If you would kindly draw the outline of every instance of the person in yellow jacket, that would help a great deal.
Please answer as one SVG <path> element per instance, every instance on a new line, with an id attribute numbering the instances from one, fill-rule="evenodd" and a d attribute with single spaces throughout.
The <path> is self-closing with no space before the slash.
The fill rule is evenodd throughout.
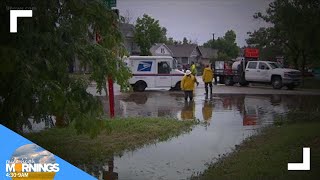
<path id="1" fill-rule="evenodd" d="M 192 64 L 190 68 L 191 72 L 193 76 L 196 76 L 197 72 L 197 70 L 196 66 L 194 62 L 192 62 Z"/>
<path id="2" fill-rule="evenodd" d="M 198 83 L 199 84 L 195 76 L 192 75 L 190 70 L 187 70 L 185 76 L 182 78 L 181 83 L 181 90 L 183 90 L 185 94 L 185 101 L 187 101 L 189 97 L 190 101 L 194 100 L 193 99 L 194 82 L 195 83 L 196 83 L 198 87 Z"/>
<path id="3" fill-rule="evenodd" d="M 203 73 L 202 77 L 203 81 L 205 84 L 205 91 L 207 96 L 208 94 L 208 86 L 210 86 L 210 96 L 212 93 L 212 86 L 213 76 L 213 72 L 211 68 L 210 69 L 209 65 L 206 65 L 206 69 L 205 67 Z"/>

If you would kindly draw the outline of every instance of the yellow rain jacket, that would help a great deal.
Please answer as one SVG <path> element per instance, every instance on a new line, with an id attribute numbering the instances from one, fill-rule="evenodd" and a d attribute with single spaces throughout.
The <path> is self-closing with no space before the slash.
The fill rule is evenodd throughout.
<path id="1" fill-rule="evenodd" d="M 204 69 L 203 73 L 202 78 L 205 83 L 208 83 L 213 81 L 213 72 L 211 68 L 209 67 L 208 67 Z"/>
<path id="2" fill-rule="evenodd" d="M 190 66 L 192 67 L 190 68 L 192 75 L 196 75 L 197 73 L 196 65 L 194 64 Z"/>
<path id="3" fill-rule="evenodd" d="M 182 79 L 181 84 L 181 90 L 186 91 L 193 91 L 194 89 L 195 84 L 197 81 L 195 77 L 196 76 L 191 75 L 189 76 L 185 75 Z"/>

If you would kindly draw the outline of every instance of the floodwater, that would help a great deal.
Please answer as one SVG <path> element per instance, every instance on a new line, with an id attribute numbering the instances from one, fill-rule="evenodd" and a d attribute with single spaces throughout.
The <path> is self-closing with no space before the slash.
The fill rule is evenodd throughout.
<path id="1" fill-rule="evenodd" d="M 298 110 L 302 110 L 311 112 L 316 110 L 319 111 L 319 105 L 320 96 L 282 95 L 265 95 L 217 94 L 211 97 L 206 98 L 202 91 L 197 91 L 194 102 L 186 103 L 181 92 L 156 91 L 150 91 L 141 93 L 132 93 L 123 95 L 116 101 L 117 107 L 116 109 L 118 116 L 127 117 L 146 117 L 150 116 L 155 117 L 171 117 L 182 121 L 186 121 L 195 119 L 201 122 L 190 132 L 171 139 L 165 142 L 160 142 L 152 145 L 148 145 L 140 149 L 124 153 L 121 157 L 117 156 L 103 163 L 93 171 L 91 168 L 82 167 L 88 172 L 100 179 L 111 179 L 111 177 L 116 177 L 121 180 L 126 179 L 141 180 L 146 179 L 187 179 L 194 175 L 203 172 L 207 167 L 207 165 L 214 162 L 222 155 L 230 152 L 245 139 L 259 132 L 260 128 L 270 125 L 277 116 L 285 116 L 289 111 Z"/>
<path id="2" fill-rule="evenodd" d="M 197 120 L 201 122 L 195 126 L 192 131 L 173 138 L 167 141 L 149 145 L 143 147 L 135 150 L 126 152 L 121 156 L 117 156 L 99 163 L 82 165 L 82 169 L 100 179 L 140 180 L 159 179 L 187 179 L 204 171 L 208 165 L 216 161 L 222 155 L 230 152 L 245 139 L 259 132 L 260 129 L 273 123 L 274 119 L 278 116 L 285 116 L 289 111 L 299 110 L 311 112 L 320 110 L 320 95 L 305 94 L 304 96 L 302 91 L 288 91 L 290 95 L 286 95 L 284 90 L 261 89 L 228 87 L 222 87 L 221 91 L 230 92 L 232 93 L 216 93 L 211 97 L 205 97 L 203 88 L 197 88 L 194 101 L 190 103 L 184 102 L 183 92 L 174 92 L 163 90 L 153 90 L 140 93 L 124 93 L 116 92 L 115 105 L 116 116 L 123 117 L 170 117 L 182 121 Z M 96 94 L 102 101 L 106 115 L 108 112 L 108 103 L 105 96 Z M 33 125 L 37 130 L 41 130 L 39 123 L 37 126 Z M 241 94 L 237 94 L 238 89 L 245 93 Z M 215 90 L 219 91 L 219 86 L 215 86 Z M 52 123 L 42 123 L 51 126 Z M 269 95 L 265 95 L 264 92 L 269 92 Z M 255 93 L 245 92 L 247 90 Z M 297 96 L 293 94 L 299 92 Z M 271 94 L 275 92 L 279 94 Z"/>

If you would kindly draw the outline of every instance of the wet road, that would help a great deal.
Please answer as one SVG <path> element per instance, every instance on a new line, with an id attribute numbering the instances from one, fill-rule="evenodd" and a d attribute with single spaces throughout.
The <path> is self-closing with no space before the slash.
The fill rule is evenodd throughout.
<path id="1" fill-rule="evenodd" d="M 140 93 L 121 93 L 119 86 L 115 84 L 114 87 L 116 116 L 124 117 L 133 116 L 164 116 L 181 118 L 181 114 L 177 113 L 178 111 L 187 112 L 191 105 L 185 105 L 183 101 L 181 100 L 183 96 L 183 92 L 172 92 L 167 89 L 148 89 L 147 91 Z M 285 88 L 281 90 L 275 90 L 270 86 L 265 86 L 241 87 L 233 86 L 233 87 L 222 85 L 213 85 L 213 95 L 234 95 L 238 94 L 245 95 L 273 95 L 274 99 L 282 95 L 320 95 L 320 90 L 304 90 L 300 89 L 294 90 L 286 90 Z M 47 128 L 53 127 L 55 123 L 55 118 L 49 119 L 36 123 L 31 118 L 29 124 L 23 127 L 23 132 L 37 132 Z M 86 89 L 90 93 L 100 98 L 104 106 L 104 110 L 108 115 L 109 109 L 108 101 L 104 92 L 100 94 L 96 92 L 95 84 L 94 83 Z M 195 91 L 195 104 L 199 104 L 199 100 L 205 99 L 204 92 L 204 85 L 200 80 L 200 84 Z M 148 103 L 142 107 L 141 105 Z M 153 104 L 150 107 L 149 104 Z M 182 113 L 183 116 L 186 113 Z"/>
<path id="2" fill-rule="evenodd" d="M 172 139 L 168 141 L 146 146 L 143 148 L 130 152 L 124 153 L 122 157 L 115 156 L 109 165 L 106 161 L 99 171 L 93 174 L 103 180 L 103 171 L 106 172 L 112 162 L 113 168 L 113 172 L 117 173 L 119 179 L 187 179 L 196 174 L 204 171 L 210 163 L 215 162 L 220 155 L 230 152 L 246 138 L 256 133 L 262 127 L 272 124 L 276 116 L 285 116 L 289 111 L 298 110 L 311 111 L 319 110 L 319 105 L 320 96 L 313 96 L 319 92 L 275 90 L 265 87 L 259 87 L 249 88 L 216 86 L 214 95 L 210 98 L 206 99 L 204 93 L 204 89 L 200 86 L 196 89 L 194 102 L 189 103 L 185 103 L 182 92 L 174 92 L 163 90 L 151 90 L 140 93 L 135 93 L 119 94 L 116 99 L 116 112 L 117 116 L 127 117 L 132 116 L 144 117 L 148 116 L 157 117 L 171 117 L 181 120 L 188 120 L 197 119 L 203 123 L 194 128 L 191 132 Z M 283 92 L 289 92 L 297 95 L 284 95 Z M 228 92 L 238 90 L 237 92 L 230 93 Z M 224 93 L 216 93 L 221 90 Z M 267 91 L 271 93 L 263 93 Z M 272 94 L 276 92 L 279 94 Z"/>

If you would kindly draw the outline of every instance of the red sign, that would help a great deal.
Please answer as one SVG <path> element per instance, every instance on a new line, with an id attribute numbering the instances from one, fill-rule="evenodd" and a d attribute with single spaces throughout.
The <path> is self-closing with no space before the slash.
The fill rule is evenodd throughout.
<path id="1" fill-rule="evenodd" d="M 245 48 L 244 51 L 244 57 L 247 58 L 258 58 L 259 56 L 259 49 L 253 48 Z"/>

